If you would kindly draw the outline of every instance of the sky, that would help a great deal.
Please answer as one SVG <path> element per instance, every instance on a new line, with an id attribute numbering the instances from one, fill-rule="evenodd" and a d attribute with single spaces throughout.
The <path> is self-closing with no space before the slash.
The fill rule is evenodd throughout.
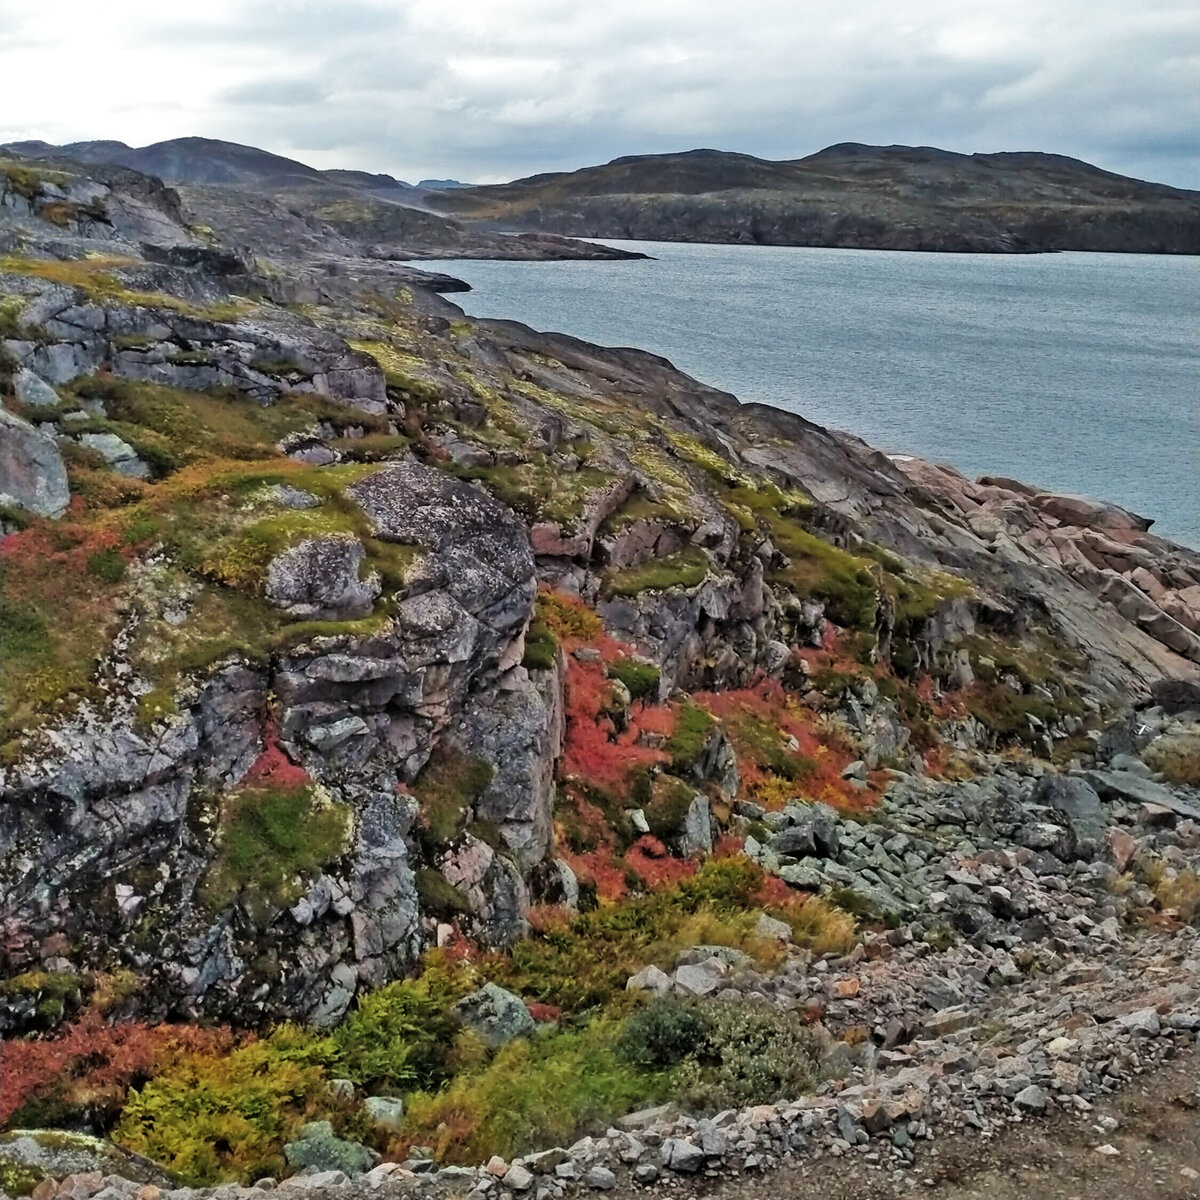
<path id="1" fill-rule="evenodd" d="M 404 178 L 445 177 L 484 183 L 604 162 L 621 155 L 710 147 L 774 158 L 799 158 L 834 142 L 925 144 L 961 151 L 1041 150 L 1072 155 L 1122 173 L 1188 187 L 1200 184 L 1200 0 L 465 0 L 213 0 L 179 6 L 160 1 L 0 0 L 0 141 L 39 138 L 53 143 L 110 137 L 135 145 L 195 134 L 256 145 L 322 168 L 353 167 Z"/>

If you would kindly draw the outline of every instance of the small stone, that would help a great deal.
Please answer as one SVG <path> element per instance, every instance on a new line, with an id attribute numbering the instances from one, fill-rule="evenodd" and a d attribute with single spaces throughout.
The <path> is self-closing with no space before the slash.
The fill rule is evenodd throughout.
<path id="1" fill-rule="evenodd" d="M 726 965 L 719 958 L 713 957 L 701 963 L 681 966 L 674 972 L 674 983 L 676 990 L 686 995 L 706 996 L 718 989 L 727 971 Z"/>
<path id="2" fill-rule="evenodd" d="M 626 991 L 643 992 L 648 992 L 658 995 L 664 994 L 670 990 L 672 982 L 670 977 L 663 971 L 655 965 L 650 965 L 627 979 Z"/>
<path id="3" fill-rule="evenodd" d="M 363 1106 L 376 1126 L 394 1132 L 399 1130 L 403 1124 L 404 1108 L 403 1101 L 399 1098 L 380 1096 L 369 1096 L 364 1102 Z"/>
<path id="4" fill-rule="evenodd" d="M 659 1168 L 651 1163 L 641 1163 L 634 1169 L 633 1176 L 635 1181 L 643 1186 L 652 1184 L 659 1178 Z"/>
<path id="5" fill-rule="evenodd" d="M 1014 1098 L 1014 1104 L 1021 1110 L 1032 1113 L 1039 1113 L 1044 1111 L 1047 1105 L 1047 1096 L 1043 1089 L 1035 1085 L 1031 1084 L 1018 1093 Z"/>
<path id="6" fill-rule="evenodd" d="M 1095 1148 L 1097 1153 L 1106 1157 L 1116 1157 L 1120 1155 L 1120 1151 L 1115 1147 L 1106 1143 Z"/>
<path id="7" fill-rule="evenodd" d="M 617 1183 L 616 1177 L 613 1171 L 602 1165 L 597 1164 L 589 1169 L 584 1176 L 584 1184 L 591 1189 L 606 1191 L 614 1189 Z"/>
<path id="8" fill-rule="evenodd" d="M 665 1141 L 660 1149 L 663 1165 L 678 1173 L 694 1174 L 704 1166 L 705 1156 L 701 1149 L 685 1139 L 679 1138 L 670 1138 Z"/>
<path id="9" fill-rule="evenodd" d="M 516 1192 L 523 1192 L 529 1190 L 533 1185 L 535 1178 L 534 1174 L 521 1164 L 512 1164 L 502 1177 L 502 1182 L 507 1189 Z"/>
<path id="10" fill-rule="evenodd" d="M 785 922 L 772 917 L 764 913 L 759 916 L 754 929 L 754 936 L 766 940 L 773 940 L 788 942 L 792 940 L 792 928 Z"/>
<path id="11" fill-rule="evenodd" d="M 1118 1022 L 1123 1028 L 1137 1036 L 1153 1037 L 1159 1035 L 1161 1028 L 1161 1021 L 1155 1008 L 1146 1008 L 1119 1017 Z"/>
<path id="12" fill-rule="evenodd" d="M 859 991 L 859 982 L 857 978 L 850 977 L 835 981 L 832 986 L 831 991 L 832 996 L 839 999 L 850 999 L 856 997 Z"/>

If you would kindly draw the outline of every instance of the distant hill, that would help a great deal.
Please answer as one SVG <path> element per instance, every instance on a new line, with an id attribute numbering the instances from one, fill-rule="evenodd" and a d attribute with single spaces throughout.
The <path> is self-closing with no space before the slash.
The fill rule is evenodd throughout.
<path id="1" fill-rule="evenodd" d="M 42 143 L 14 143 L 9 149 L 29 157 L 56 155 L 82 162 L 124 166 L 161 179 L 168 184 L 233 185 L 269 182 L 275 184 L 298 180 L 322 181 L 324 177 L 320 171 L 299 162 L 253 147 L 208 138 L 186 137 L 135 148 L 119 141 L 78 142 L 55 147 Z"/>
<path id="2" fill-rule="evenodd" d="M 339 169 L 331 169 L 322 172 L 325 178 L 334 182 L 363 188 L 369 190 L 412 190 L 413 185 L 386 174 L 375 174 L 363 171 Z"/>
<path id="3" fill-rule="evenodd" d="M 1012 252 L 1072 249 L 1200 254 L 1200 193 L 1128 178 L 1068 157 L 1031 151 L 965 155 L 929 147 L 873 146 L 844 142 L 797 160 L 774 161 L 710 149 L 626 158 L 572 172 L 538 175 L 507 184 L 474 187 L 433 194 L 428 202 L 443 212 L 509 230 L 537 230 L 587 237 L 922 250 Z"/>
<path id="4" fill-rule="evenodd" d="M 445 190 L 466 188 L 472 186 L 453 179 L 423 179 L 416 185 L 420 188 L 430 190 Z"/>

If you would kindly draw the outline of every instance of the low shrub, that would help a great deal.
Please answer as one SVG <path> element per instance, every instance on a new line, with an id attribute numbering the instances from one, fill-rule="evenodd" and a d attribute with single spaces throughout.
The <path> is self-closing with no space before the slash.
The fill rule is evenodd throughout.
<path id="1" fill-rule="evenodd" d="M 657 998 L 633 1014 L 625 1023 L 616 1044 L 618 1052 L 632 1064 L 646 1070 L 663 1070 L 677 1066 L 695 1052 L 696 1048 L 706 1042 L 711 1024 L 697 1007 L 666 998 Z"/>
<path id="2" fill-rule="evenodd" d="M 310 1101 L 326 1094 L 326 1069 L 336 1053 L 332 1041 L 285 1024 L 268 1038 L 242 1047 L 225 1056 L 187 1055 L 131 1095 L 111 1136 L 119 1145 L 157 1161 L 187 1186 L 206 1186 L 231 1178 L 247 1184 L 265 1175 L 279 1176 L 285 1169 L 281 1148 L 304 1118 L 313 1114 Z"/>
<path id="3" fill-rule="evenodd" d="M 802 1095 L 814 1086 L 819 1052 L 817 1039 L 810 1025 L 798 1013 L 781 1011 L 764 1005 L 719 1003 L 705 1007 L 706 1034 L 679 1069 L 675 1082 L 677 1093 L 693 1106 L 709 1110 L 769 1103 Z"/>
<path id="4" fill-rule="evenodd" d="M 582 1030 L 551 1033 L 533 1041 L 519 1040 L 509 1043 L 479 1072 L 459 1075 L 443 1091 L 409 1095 L 403 1134 L 388 1150 L 401 1158 L 412 1145 L 430 1145 L 438 1161 L 477 1163 L 497 1154 L 509 1158 L 515 1151 L 570 1143 L 586 1125 L 604 1123 L 639 1105 L 656 1100 L 662 1093 L 663 1081 L 632 1066 L 614 1048 L 616 1031 L 611 1022 L 599 1021 Z"/>

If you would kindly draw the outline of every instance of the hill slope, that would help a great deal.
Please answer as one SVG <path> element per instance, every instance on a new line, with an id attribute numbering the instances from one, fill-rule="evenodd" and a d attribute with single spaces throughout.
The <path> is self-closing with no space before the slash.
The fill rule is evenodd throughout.
<path id="1" fill-rule="evenodd" d="M 625 158 L 570 173 L 539 175 L 507 184 L 456 190 L 430 199 L 440 210 L 505 228 L 550 231 L 578 236 L 892 249 L 1011 252 L 1072 249 L 1181 253 L 1200 253 L 1200 193 L 1130 179 L 1064 156 L 1024 152 L 964 155 L 927 147 L 874 147 L 845 142 L 799 160 L 777 162 L 713 150 Z"/>
<path id="2" fill-rule="evenodd" d="M 426 193 L 392 177 L 353 170 L 320 171 L 305 164 L 251 146 L 200 137 L 186 137 L 135 148 L 114 140 L 89 141 L 57 146 L 37 140 L 0 145 L 0 156 L 11 155 L 13 161 L 131 170 L 178 188 L 191 216 L 202 225 L 237 233 L 242 246 L 271 257 L 354 252 L 387 259 L 462 257 L 534 259 L 621 258 L 642 256 L 553 236 L 503 237 L 433 211 L 423 202 Z"/>

